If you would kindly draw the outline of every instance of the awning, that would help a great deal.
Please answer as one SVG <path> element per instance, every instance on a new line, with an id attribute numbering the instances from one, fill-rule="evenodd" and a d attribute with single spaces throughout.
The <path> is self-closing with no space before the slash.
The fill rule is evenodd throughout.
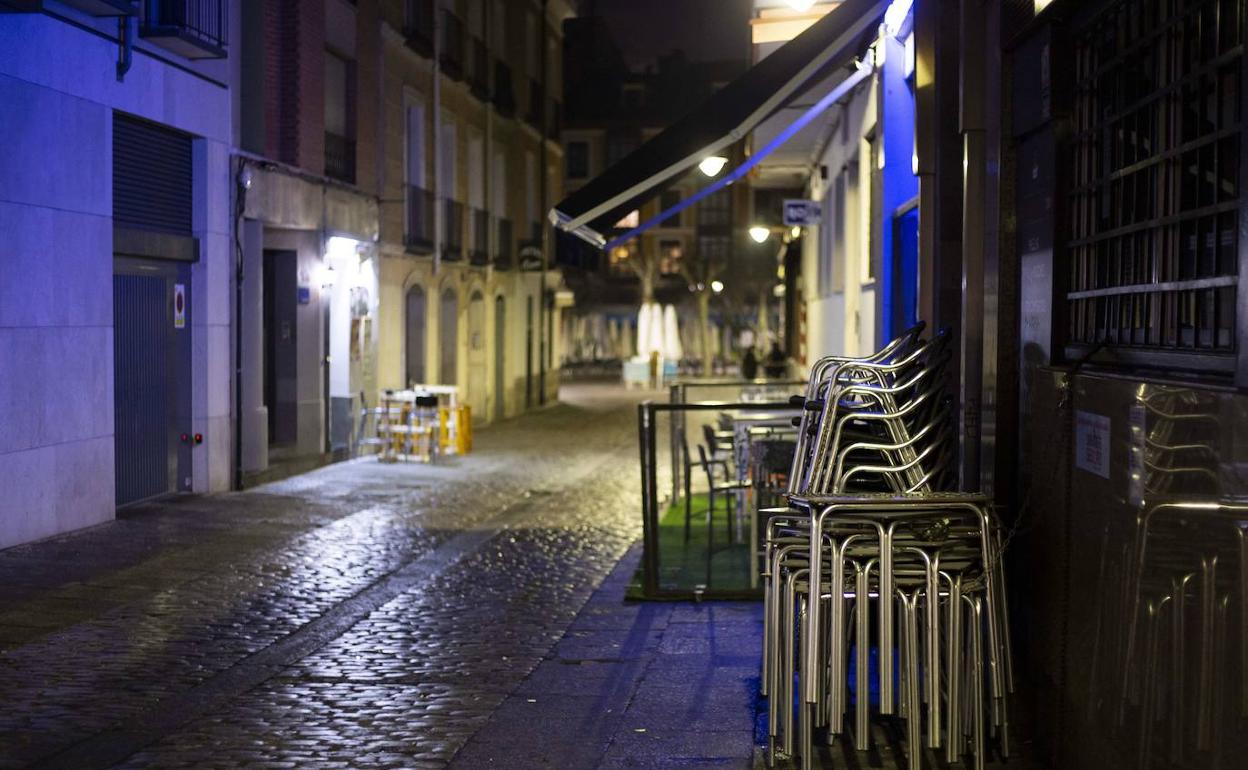
<path id="1" fill-rule="evenodd" d="M 845 0 L 834 10 L 719 91 L 701 105 L 560 202 L 549 214 L 551 223 L 601 248 L 607 242 L 603 234 L 624 216 L 658 194 L 706 156 L 718 154 L 750 133 L 758 124 L 829 73 L 852 62 L 864 39 L 877 28 L 888 4 L 887 0 Z"/>

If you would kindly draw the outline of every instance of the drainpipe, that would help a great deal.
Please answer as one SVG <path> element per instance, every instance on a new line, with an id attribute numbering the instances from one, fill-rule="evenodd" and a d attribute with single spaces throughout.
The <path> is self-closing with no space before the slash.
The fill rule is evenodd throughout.
<path id="1" fill-rule="evenodd" d="M 548 157 L 547 143 L 549 112 L 547 108 L 548 64 L 547 57 L 548 39 L 547 16 L 549 0 L 542 0 L 540 57 L 541 85 L 540 150 L 539 187 L 540 191 L 539 220 L 541 252 L 541 272 L 539 278 L 539 315 L 538 319 L 539 351 L 539 404 L 546 404 L 546 369 L 548 340 L 546 318 L 547 310 L 546 287 L 546 272 L 548 268 L 548 249 L 554 247 L 549 238 L 550 229 L 545 223 L 544 213 L 547 209 L 548 187 L 547 173 Z"/>
<path id="2" fill-rule="evenodd" d="M 440 37 L 439 16 L 442 9 L 440 2 L 433 2 L 431 32 L 433 37 L 432 82 L 432 125 L 433 131 L 432 144 L 434 157 L 433 162 L 433 181 L 432 186 L 434 209 L 434 275 L 439 271 L 442 254 L 444 206 L 440 196 L 441 188 L 441 166 L 442 162 L 440 104 L 440 54 L 441 44 Z"/>
<path id="3" fill-rule="evenodd" d="M 243 426 L 242 403 L 242 343 L 244 256 L 240 229 L 246 205 L 246 195 L 249 184 L 247 173 L 247 161 L 239 158 L 235 180 L 235 204 L 233 222 L 235 254 L 234 338 L 234 458 L 233 489 L 241 491 L 243 483 L 243 467 L 242 436 Z"/>
<path id="4" fill-rule="evenodd" d="M 119 45 L 118 60 L 116 64 L 116 77 L 118 82 L 122 82 L 132 66 L 133 41 L 137 19 L 132 13 L 118 17 L 118 41 Z"/>

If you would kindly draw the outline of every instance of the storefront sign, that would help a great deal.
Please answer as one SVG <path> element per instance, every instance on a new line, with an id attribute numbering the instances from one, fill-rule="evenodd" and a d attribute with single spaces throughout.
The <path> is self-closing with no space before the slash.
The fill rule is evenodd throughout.
<path id="1" fill-rule="evenodd" d="M 801 226 L 819 224 L 821 213 L 820 205 L 817 201 L 800 199 L 785 199 L 783 206 L 783 221 L 786 226 Z"/>
<path id="2" fill-rule="evenodd" d="M 1076 452 L 1075 463 L 1076 467 L 1107 479 L 1109 478 L 1111 421 L 1108 417 L 1078 410 L 1076 414 Z"/>

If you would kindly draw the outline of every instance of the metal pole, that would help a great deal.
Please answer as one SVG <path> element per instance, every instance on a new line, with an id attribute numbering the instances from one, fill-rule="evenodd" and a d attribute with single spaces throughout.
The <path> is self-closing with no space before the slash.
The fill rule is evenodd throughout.
<path id="1" fill-rule="evenodd" d="M 433 181 L 432 185 L 434 216 L 434 273 L 437 273 L 440 267 L 442 252 L 445 207 L 441 198 L 442 148 L 440 105 L 440 52 L 441 48 L 439 18 L 440 4 L 434 3 L 431 26 L 433 41 L 432 80 L 432 124 L 433 132 L 432 143 L 434 156 L 433 163 Z"/>
<path id="2" fill-rule="evenodd" d="M 547 48 L 548 26 L 547 22 L 548 0 L 543 0 L 540 22 L 540 40 L 541 102 L 538 106 L 540 110 L 540 160 L 539 179 L 540 199 L 539 212 L 546 212 L 548 203 L 547 156 L 548 150 L 547 139 L 548 135 L 547 82 L 548 73 Z M 551 246 L 548 226 L 542 221 L 543 217 L 539 214 L 541 258 L 541 272 L 539 278 L 539 404 L 546 404 L 546 369 L 548 344 L 546 322 L 546 272 L 548 268 L 548 250 Z"/>

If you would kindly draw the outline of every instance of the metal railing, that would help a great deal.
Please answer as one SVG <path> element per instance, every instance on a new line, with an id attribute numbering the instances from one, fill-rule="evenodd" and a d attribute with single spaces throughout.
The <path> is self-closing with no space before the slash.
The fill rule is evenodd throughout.
<path id="1" fill-rule="evenodd" d="M 408 217 L 406 243 L 409 248 L 427 253 L 432 251 L 434 235 L 435 198 L 431 192 L 419 186 L 409 185 L 407 197 Z"/>
<path id="2" fill-rule="evenodd" d="M 460 202 L 448 199 L 443 199 L 442 204 L 444 215 L 444 224 L 442 258 L 448 261 L 456 261 L 462 259 L 464 221 L 464 206 Z"/>
<path id="3" fill-rule="evenodd" d="M 443 23 L 441 28 L 442 42 L 440 57 L 444 72 L 455 79 L 463 78 L 464 69 L 465 26 L 456 14 L 444 9 L 442 19 Z"/>
<path id="4" fill-rule="evenodd" d="M 487 265 L 489 261 L 489 249 L 488 244 L 490 229 L 490 217 L 487 211 L 474 207 L 469 207 L 469 239 L 468 254 L 470 263 L 474 265 Z"/>
<path id="5" fill-rule="evenodd" d="M 508 219 L 499 217 L 496 221 L 497 233 L 497 241 L 495 245 L 494 262 L 496 268 L 502 270 L 510 270 L 513 266 L 514 243 L 513 236 L 513 223 Z"/>
<path id="6" fill-rule="evenodd" d="M 325 175 L 354 185 L 356 169 L 356 144 L 354 140 L 326 131 L 325 136 Z"/>
<path id="7" fill-rule="evenodd" d="M 224 47 L 227 41 L 228 17 L 228 4 L 223 0 L 144 0 L 144 13 L 140 34 L 146 36 L 171 31 L 183 33 L 215 47 Z"/>

